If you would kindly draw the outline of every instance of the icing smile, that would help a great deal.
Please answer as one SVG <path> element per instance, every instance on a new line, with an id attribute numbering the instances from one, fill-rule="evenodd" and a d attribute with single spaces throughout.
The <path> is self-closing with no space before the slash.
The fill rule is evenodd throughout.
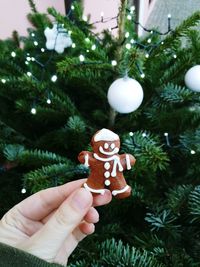
<path id="1" fill-rule="evenodd" d="M 119 148 L 117 147 L 115 147 L 112 151 L 108 152 L 110 151 L 105 151 L 101 145 L 99 148 L 100 153 L 104 154 L 105 155 L 109 155 L 107 156 L 113 155 L 119 152 Z"/>

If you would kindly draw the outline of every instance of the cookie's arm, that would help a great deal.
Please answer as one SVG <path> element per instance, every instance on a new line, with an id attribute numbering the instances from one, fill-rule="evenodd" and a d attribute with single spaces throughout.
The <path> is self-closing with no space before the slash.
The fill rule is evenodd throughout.
<path id="1" fill-rule="evenodd" d="M 90 166 L 90 162 L 92 157 L 92 153 L 87 151 L 81 151 L 83 152 L 79 153 L 78 158 L 79 162 L 83 164 L 87 167 L 88 167 Z"/>
<path id="2" fill-rule="evenodd" d="M 130 154 L 123 154 L 121 155 L 120 156 L 121 160 L 121 164 L 122 164 L 124 170 L 127 170 L 125 169 L 129 170 L 131 169 L 131 165 L 132 167 L 135 163 L 136 159 Z"/>

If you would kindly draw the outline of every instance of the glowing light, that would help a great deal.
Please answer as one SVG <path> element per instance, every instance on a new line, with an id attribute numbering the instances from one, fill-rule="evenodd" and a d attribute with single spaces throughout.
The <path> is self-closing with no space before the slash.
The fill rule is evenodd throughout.
<path id="1" fill-rule="evenodd" d="M 116 66 L 117 65 L 117 61 L 116 60 L 112 60 L 111 62 L 112 66 Z"/>
<path id="2" fill-rule="evenodd" d="M 48 98 L 46 102 L 48 103 L 46 104 L 51 104 L 51 99 Z"/>
<path id="3" fill-rule="evenodd" d="M 32 108 L 31 110 L 31 114 L 35 115 L 37 112 L 36 108 Z"/>
<path id="4" fill-rule="evenodd" d="M 4 85 L 6 82 L 6 80 L 5 79 L 1 79 L 1 81 Z"/>
<path id="5" fill-rule="evenodd" d="M 190 153 L 193 155 L 197 153 L 193 150 L 190 151 Z"/>
<path id="6" fill-rule="evenodd" d="M 168 19 L 171 19 L 171 14 L 168 14 Z"/>
<path id="7" fill-rule="evenodd" d="M 53 82 L 56 82 L 57 80 L 57 75 L 53 75 L 51 78 L 52 83 Z"/>
<path id="8" fill-rule="evenodd" d="M 82 20 L 83 18 L 83 21 L 87 22 L 88 19 L 87 16 L 83 15 Z"/>
<path id="9" fill-rule="evenodd" d="M 128 43 L 127 42 L 126 47 L 128 50 L 131 49 L 131 45 L 132 44 Z"/>
<path id="10" fill-rule="evenodd" d="M 148 53 L 144 56 L 147 58 L 149 58 L 149 54 Z"/>
<path id="11" fill-rule="evenodd" d="M 72 48 L 75 48 L 76 46 L 76 44 L 74 43 L 72 43 Z"/>
<path id="12" fill-rule="evenodd" d="M 30 34 L 32 35 L 30 36 L 35 37 L 35 34 L 33 33 Z"/>
<path id="13" fill-rule="evenodd" d="M 22 194 L 25 194 L 26 193 L 26 189 L 24 187 L 21 191 Z"/>
<path id="14" fill-rule="evenodd" d="M 71 5 L 71 10 L 74 10 L 75 9 L 74 5 Z"/>
<path id="15" fill-rule="evenodd" d="M 129 136 L 133 136 L 133 132 L 129 132 Z"/>
<path id="16" fill-rule="evenodd" d="M 153 42 L 152 41 L 150 38 L 146 41 L 149 43 Z"/>
<path id="17" fill-rule="evenodd" d="M 125 36 L 127 39 L 130 35 L 130 33 L 128 32 L 127 33 L 126 31 Z"/>
<path id="18" fill-rule="evenodd" d="M 170 135 L 166 132 L 164 134 L 164 136 L 168 137 L 166 136 Z"/>
<path id="19" fill-rule="evenodd" d="M 38 42 L 36 41 L 34 41 L 34 45 L 37 46 L 38 46 Z"/>
<path id="20" fill-rule="evenodd" d="M 132 19 L 132 16 L 131 15 L 127 15 L 127 19 L 130 20 Z"/>
<path id="21" fill-rule="evenodd" d="M 142 133 L 142 136 L 145 137 L 148 135 L 146 133 Z"/>
<path id="22" fill-rule="evenodd" d="M 96 48 L 96 45 L 94 43 L 91 48 L 93 50 L 97 49 Z"/>
<path id="23" fill-rule="evenodd" d="M 32 73 L 31 72 L 27 72 L 27 76 L 30 77 L 32 76 Z"/>
<path id="24" fill-rule="evenodd" d="M 145 78 L 145 74 L 143 73 L 139 76 L 141 76 L 141 78 Z"/>
<path id="25" fill-rule="evenodd" d="M 45 52 L 45 49 L 43 48 L 41 48 L 41 52 Z"/>
<path id="26" fill-rule="evenodd" d="M 82 63 L 85 59 L 86 58 L 82 55 L 81 56 L 80 54 L 79 59 Z"/>
<path id="27" fill-rule="evenodd" d="M 15 51 L 11 52 L 11 55 L 13 58 L 16 57 L 16 53 L 14 52 Z"/>

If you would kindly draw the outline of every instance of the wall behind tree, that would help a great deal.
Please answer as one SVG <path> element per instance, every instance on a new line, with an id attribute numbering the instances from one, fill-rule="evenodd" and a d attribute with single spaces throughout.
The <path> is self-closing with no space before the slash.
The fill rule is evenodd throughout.
<path id="1" fill-rule="evenodd" d="M 20 35 L 25 36 L 27 33 L 27 28 L 31 26 L 27 19 L 27 15 L 30 11 L 28 0 L 0 0 L 0 26 L 1 24 L 0 33 L 0 39 L 4 39 L 10 37 L 15 29 L 18 31 Z M 85 15 L 91 14 L 91 22 L 95 21 L 100 20 L 100 15 L 103 10 L 105 18 L 112 17 L 117 15 L 119 6 L 120 0 L 84 0 L 84 11 Z M 65 10 L 64 0 L 35 0 L 36 5 L 39 12 L 46 12 L 47 8 L 52 6 L 56 8 L 56 10 L 64 14 Z M 102 29 L 116 26 L 116 21 L 114 20 L 104 24 L 101 23 L 96 25 L 96 32 L 102 31 Z"/>

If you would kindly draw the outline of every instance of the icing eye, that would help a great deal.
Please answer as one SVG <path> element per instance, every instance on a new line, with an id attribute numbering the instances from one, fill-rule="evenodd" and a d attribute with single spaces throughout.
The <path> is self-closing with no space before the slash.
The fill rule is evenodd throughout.
<path id="1" fill-rule="evenodd" d="M 105 149 L 108 149 L 109 146 L 108 143 L 105 143 L 104 146 Z"/>
<path id="2" fill-rule="evenodd" d="M 114 149 L 115 148 L 115 144 L 113 143 L 110 145 L 111 149 Z"/>

